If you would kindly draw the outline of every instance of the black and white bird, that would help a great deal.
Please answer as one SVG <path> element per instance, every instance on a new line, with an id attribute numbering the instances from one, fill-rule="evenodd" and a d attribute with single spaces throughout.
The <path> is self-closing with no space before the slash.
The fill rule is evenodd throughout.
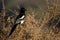
<path id="1" fill-rule="evenodd" d="M 18 11 L 20 12 L 18 16 L 16 18 L 13 26 L 10 32 L 9 36 L 13 33 L 15 29 L 18 24 L 23 24 L 24 23 L 25 13 L 26 9 L 24 7 L 20 7 L 22 8 Z"/>

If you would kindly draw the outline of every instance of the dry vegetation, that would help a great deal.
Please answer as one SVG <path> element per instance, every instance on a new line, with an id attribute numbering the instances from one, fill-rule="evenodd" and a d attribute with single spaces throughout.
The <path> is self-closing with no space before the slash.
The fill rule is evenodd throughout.
<path id="1" fill-rule="evenodd" d="M 54 3 L 52 7 L 50 7 L 48 0 L 46 0 L 47 6 L 48 6 L 47 11 L 43 13 L 46 14 L 43 17 L 37 20 L 35 19 L 35 14 L 34 14 L 34 11 L 33 10 L 31 14 L 26 14 L 25 23 L 21 25 L 19 24 L 13 33 L 10 37 L 8 37 L 9 32 L 11 30 L 12 27 L 10 27 L 11 21 L 13 21 L 14 19 L 10 20 L 10 18 L 8 19 L 8 25 L 6 27 L 3 26 L 3 28 L 2 27 L 0 27 L 0 40 L 60 40 L 60 25 L 59 24 L 60 24 L 60 14 L 57 7 L 57 5 L 54 5 L 57 4 L 57 1 L 54 1 L 55 4 Z M 10 20 L 10 21 L 9 20 Z M 0 25 L 1 25 L 1 24 Z M 59 25 L 59 26 L 58 25 Z"/>

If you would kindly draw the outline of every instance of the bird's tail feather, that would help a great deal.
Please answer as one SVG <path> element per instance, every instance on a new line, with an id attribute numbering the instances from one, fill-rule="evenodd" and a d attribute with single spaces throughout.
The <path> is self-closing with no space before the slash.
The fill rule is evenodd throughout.
<path id="1" fill-rule="evenodd" d="M 13 33 L 17 25 L 16 23 L 15 26 L 14 24 L 10 32 L 9 36 Z"/>

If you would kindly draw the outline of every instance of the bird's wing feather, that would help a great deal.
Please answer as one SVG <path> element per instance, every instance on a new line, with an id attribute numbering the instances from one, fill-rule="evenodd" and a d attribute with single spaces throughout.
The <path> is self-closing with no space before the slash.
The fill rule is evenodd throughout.
<path id="1" fill-rule="evenodd" d="M 20 18 L 18 19 L 24 19 L 25 16 L 24 15 Z"/>

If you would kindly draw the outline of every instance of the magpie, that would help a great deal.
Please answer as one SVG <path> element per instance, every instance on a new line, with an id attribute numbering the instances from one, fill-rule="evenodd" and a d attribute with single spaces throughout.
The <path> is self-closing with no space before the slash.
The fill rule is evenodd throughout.
<path id="1" fill-rule="evenodd" d="M 18 24 L 23 24 L 24 23 L 25 13 L 26 9 L 23 7 L 22 6 L 19 10 L 19 14 L 16 18 L 13 26 L 10 32 L 9 36 L 13 33 L 15 29 Z"/>

